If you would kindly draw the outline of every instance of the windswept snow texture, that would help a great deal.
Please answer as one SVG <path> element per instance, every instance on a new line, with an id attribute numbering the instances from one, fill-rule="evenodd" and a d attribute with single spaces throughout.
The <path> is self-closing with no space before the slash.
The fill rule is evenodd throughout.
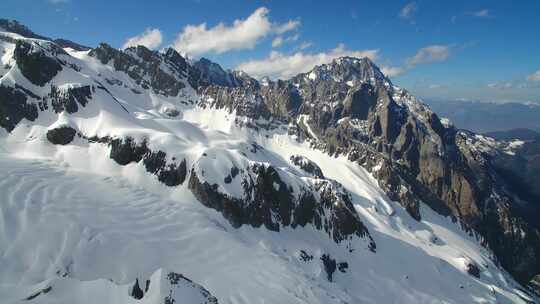
<path id="1" fill-rule="evenodd" d="M 77 110 L 71 113 L 44 107 L 32 121 L 23 117 L 13 130 L 0 129 L 0 303 L 163 303 L 171 288 L 164 278 L 165 270 L 183 275 L 197 284 L 174 288 L 175 303 L 213 303 L 200 290 L 206 290 L 221 303 L 522 303 L 526 297 L 512 279 L 492 261 L 492 254 L 448 218 L 443 218 L 427 208 L 422 208 L 422 221 L 417 222 L 397 203 L 389 201 L 370 174 L 344 157 L 332 157 L 287 134 L 286 125 L 270 131 L 242 128 L 235 123 L 237 117 L 222 110 L 197 108 L 198 96 L 187 80 L 177 96 L 162 96 L 140 86 L 128 75 L 102 63 L 85 52 L 72 51 L 58 55 L 63 61 L 62 68 L 54 78 L 42 86 L 34 85 L 24 77 L 13 57 L 15 39 L 42 46 L 51 43 L 21 37 L 14 34 L 0 33 L 2 54 L 0 86 L 14 88 L 23 85 L 28 104 L 38 105 L 55 88 L 67 94 L 70 88 L 92 87 L 90 96 L 83 105 L 77 99 Z M 291 182 L 315 178 L 291 162 L 291 155 L 302 155 L 319 167 L 324 177 L 337 181 L 349 192 L 355 210 L 376 244 L 376 252 L 369 249 L 365 238 L 355 237 L 348 242 L 335 243 L 326 232 L 311 227 L 281 227 L 279 232 L 243 225 L 236 229 L 218 212 L 198 202 L 188 188 L 187 181 L 175 187 L 167 186 L 146 170 L 142 161 L 121 166 L 109 157 L 110 148 L 101 138 L 127 138 L 139 143 L 144 142 L 151 151 L 164 151 L 168 162 L 186 159 L 188 171 L 203 157 L 216 157 L 216 161 L 205 161 L 202 169 L 212 173 L 211 179 L 232 197 L 241 197 L 241 184 L 223 182 L 232 169 L 222 164 L 260 162 L 279 168 Z M 72 141 L 64 145 L 55 145 L 47 139 L 47 131 L 66 125 L 78 132 Z M 142 290 L 148 278 L 151 286 L 140 301 L 131 296 L 135 280 Z"/>

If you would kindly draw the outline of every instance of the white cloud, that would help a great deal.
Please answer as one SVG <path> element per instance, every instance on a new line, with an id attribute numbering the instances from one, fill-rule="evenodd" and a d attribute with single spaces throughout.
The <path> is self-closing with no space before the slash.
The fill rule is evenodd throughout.
<path id="1" fill-rule="evenodd" d="M 399 17 L 403 18 L 404 19 L 410 19 L 412 18 L 414 13 L 416 12 L 418 7 L 417 6 L 416 2 L 411 2 L 406 5 L 400 10 Z"/>
<path id="2" fill-rule="evenodd" d="M 312 46 L 313 44 L 310 42 L 302 42 L 297 48 L 297 49 L 302 50 L 306 49 Z"/>
<path id="3" fill-rule="evenodd" d="M 415 55 L 407 59 L 404 65 L 400 66 L 386 66 L 382 65 L 381 70 L 386 76 L 391 77 L 399 76 L 400 75 L 420 64 L 426 64 L 445 61 L 450 57 L 451 50 L 451 46 L 445 45 L 432 45 L 419 49 Z"/>
<path id="4" fill-rule="evenodd" d="M 527 77 L 527 80 L 536 82 L 540 82 L 540 70 L 537 70 L 536 72 L 532 74 Z"/>
<path id="5" fill-rule="evenodd" d="M 284 44 L 284 43 L 296 41 L 299 39 L 299 34 L 295 34 L 286 38 L 284 38 L 281 36 L 279 36 L 273 39 L 272 43 L 272 47 L 278 47 Z"/>
<path id="6" fill-rule="evenodd" d="M 398 76 L 406 72 L 406 68 L 402 67 L 398 67 L 386 66 L 382 65 L 381 67 L 381 71 L 388 77 L 393 77 Z"/>
<path id="7" fill-rule="evenodd" d="M 231 50 L 250 49 L 254 48 L 261 39 L 269 35 L 286 33 L 295 29 L 300 25 L 300 21 L 296 20 L 291 20 L 283 24 L 276 23 L 272 23 L 268 17 L 269 11 L 266 7 L 260 7 L 245 19 L 237 19 L 230 25 L 220 23 L 214 27 L 208 28 L 206 23 L 195 25 L 187 25 L 179 35 L 173 45 L 176 50 L 191 55 L 198 55 L 209 52 L 218 53 L 223 53 Z"/>
<path id="8" fill-rule="evenodd" d="M 163 40 L 162 34 L 160 30 L 156 29 L 147 28 L 144 32 L 136 36 L 127 39 L 123 46 L 124 49 L 133 46 L 142 45 L 150 49 L 154 49 L 160 46 Z"/>
<path id="9" fill-rule="evenodd" d="M 411 67 L 420 64 L 424 64 L 431 63 L 440 62 L 444 61 L 449 58 L 450 54 L 450 46 L 446 45 L 431 45 L 426 47 L 419 49 L 415 55 L 407 60 L 407 65 Z"/>
<path id="10" fill-rule="evenodd" d="M 69 2 L 69 0 L 48 0 L 49 3 L 54 4 L 58 4 L 65 3 Z"/>
<path id="11" fill-rule="evenodd" d="M 299 20 L 289 20 L 289 21 L 283 24 L 275 24 L 273 30 L 276 34 L 283 34 L 287 32 L 291 31 L 299 27 L 301 23 L 300 22 Z"/>
<path id="12" fill-rule="evenodd" d="M 491 16 L 490 13 L 491 12 L 487 9 L 483 9 L 472 13 L 473 16 L 482 18 L 486 18 Z"/>
<path id="13" fill-rule="evenodd" d="M 327 52 L 316 53 L 312 54 L 304 53 L 300 51 L 289 55 L 272 50 L 267 58 L 260 60 L 251 60 L 240 64 L 237 68 L 255 77 L 262 77 L 267 76 L 284 79 L 287 79 L 297 74 L 310 71 L 315 66 L 331 62 L 335 58 L 346 56 L 357 57 L 367 57 L 374 60 L 378 57 L 378 50 L 347 50 L 344 45 L 340 44 L 335 48 Z"/>
<path id="14" fill-rule="evenodd" d="M 284 40 L 281 36 L 277 36 L 279 37 L 274 38 L 272 42 L 272 47 L 278 47 L 282 45 L 284 41 Z"/>

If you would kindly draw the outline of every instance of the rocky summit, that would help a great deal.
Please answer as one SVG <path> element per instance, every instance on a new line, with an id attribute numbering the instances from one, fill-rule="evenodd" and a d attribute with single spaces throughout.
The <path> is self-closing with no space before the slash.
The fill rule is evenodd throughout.
<path id="1" fill-rule="evenodd" d="M 369 58 L 340 57 L 287 80 L 256 79 L 243 72 L 227 70 L 207 59 L 188 60 L 172 48 L 154 52 L 141 45 L 118 50 L 103 42 L 93 49 L 61 38 L 55 40 L 36 34 L 16 21 L 0 20 L 0 163 L 3 173 L 0 191 L 0 296 L 7 304 L 33 300 L 37 303 L 87 303 L 82 295 L 95 295 L 98 303 L 337 303 L 535 303 L 540 295 L 540 231 L 533 214 L 540 214 L 535 190 L 524 194 L 511 176 L 519 176 L 532 185 L 537 180 L 533 169 L 527 175 L 519 170 L 537 151 L 510 140 L 500 140 L 459 129 L 444 120 L 406 90 L 393 84 Z"/>

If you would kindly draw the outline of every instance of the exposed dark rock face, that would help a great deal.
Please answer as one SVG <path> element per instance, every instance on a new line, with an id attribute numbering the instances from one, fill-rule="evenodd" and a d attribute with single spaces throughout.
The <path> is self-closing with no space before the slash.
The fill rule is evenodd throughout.
<path id="1" fill-rule="evenodd" d="M 535 276 L 534 276 L 530 281 L 528 285 L 527 285 L 529 289 L 535 293 L 536 295 L 540 296 L 540 274 Z"/>
<path id="2" fill-rule="evenodd" d="M 211 295 L 211 293 L 202 286 L 193 282 L 193 281 L 178 273 L 171 272 L 166 275 L 170 288 L 167 295 L 164 300 L 164 303 L 167 304 L 181 303 L 181 300 L 185 298 L 181 293 L 182 289 L 181 285 L 187 285 L 199 291 L 201 296 L 204 301 L 200 304 L 218 304 L 217 298 Z"/>
<path id="3" fill-rule="evenodd" d="M 377 99 L 378 95 L 373 86 L 368 84 L 363 83 L 357 90 L 354 90 L 347 95 L 343 103 L 343 108 L 342 117 L 349 117 L 355 119 L 366 120 L 370 112 L 372 112 L 377 103 Z"/>
<path id="4" fill-rule="evenodd" d="M 467 264 L 467 273 L 477 278 L 480 278 L 480 269 L 475 263 L 471 262 Z"/>
<path id="5" fill-rule="evenodd" d="M 305 262 L 309 262 L 309 261 L 313 260 L 314 256 L 309 254 L 304 250 L 300 250 L 300 255 L 299 255 L 301 260 Z"/>
<path id="6" fill-rule="evenodd" d="M 159 181 L 168 186 L 178 186 L 184 182 L 187 174 L 187 165 L 185 159 L 178 163 L 174 158 L 171 163 L 167 161 L 165 152 L 161 151 L 151 151 L 147 146 L 146 142 L 136 143 L 132 138 L 128 137 L 124 139 L 105 139 L 105 142 L 109 143 L 111 149 L 110 154 L 110 158 L 114 160 L 121 165 L 126 165 L 133 162 L 139 162 L 142 160 L 147 172 L 151 173 L 157 176 Z"/>
<path id="7" fill-rule="evenodd" d="M 199 105 L 202 107 L 217 108 L 219 109 L 224 108 L 230 111 L 236 110 L 240 116 L 255 117 L 259 116 L 268 119 L 271 117 L 271 113 L 264 103 L 262 97 L 258 92 L 259 88 L 258 87 L 229 87 L 210 86 L 204 89 L 204 91 L 207 96 L 212 96 Z"/>
<path id="8" fill-rule="evenodd" d="M 76 113 L 79 109 L 78 105 L 85 107 L 89 101 L 92 97 L 92 93 L 96 90 L 94 86 L 85 85 L 87 86 L 75 87 L 70 87 L 66 89 L 60 89 L 54 86 L 51 86 L 51 91 L 44 101 L 50 100 L 55 113 L 60 113 L 65 111 L 71 114 Z"/>
<path id="9" fill-rule="evenodd" d="M 324 231 L 337 243 L 347 240 L 354 236 L 365 238 L 369 241 L 369 249 L 375 251 L 376 247 L 367 229 L 360 220 L 350 200 L 349 195 L 343 187 L 334 181 L 324 180 L 316 180 L 313 185 L 304 184 L 298 193 L 294 193 L 291 185 L 284 182 L 276 168 L 260 163 L 255 163 L 246 168 L 240 169 L 241 184 L 243 188 L 243 197 L 232 197 L 222 192 L 217 184 L 211 184 L 206 181 L 203 172 L 198 172 L 197 163 L 191 171 L 188 187 L 199 201 L 204 205 L 217 210 L 230 222 L 233 227 L 239 227 L 245 224 L 257 227 L 264 225 L 268 230 L 279 231 L 281 226 L 290 226 L 294 228 L 311 224 L 317 229 Z M 318 199 L 313 193 L 318 193 Z"/>
<path id="10" fill-rule="evenodd" d="M 50 142 L 56 145 L 66 145 L 72 142 L 76 134 L 76 130 L 71 127 L 67 126 L 61 126 L 56 128 L 48 130 L 46 136 L 49 141 Z"/>
<path id="11" fill-rule="evenodd" d="M 53 57 L 60 53 L 65 53 L 64 51 L 51 43 L 49 50 L 45 50 L 41 45 L 34 42 L 30 42 L 22 40 L 17 40 L 16 47 L 14 51 L 14 57 L 21 72 L 29 81 L 38 86 L 43 86 L 51 80 L 63 67 L 57 58 Z M 51 52 L 54 56 L 52 57 L 46 53 Z"/>
<path id="12" fill-rule="evenodd" d="M 540 187 L 538 187 L 538 181 L 540 181 L 540 137 L 534 139 L 530 139 L 522 142 L 522 144 L 508 153 L 503 152 L 493 154 L 490 159 L 496 172 L 506 183 L 508 187 L 516 196 L 520 201 L 523 216 L 527 219 L 530 224 L 540 230 L 540 221 L 537 219 L 540 218 Z M 507 142 L 506 145 L 512 145 L 512 142 Z"/>
<path id="13" fill-rule="evenodd" d="M 333 281 L 333 275 L 336 269 L 336 260 L 330 257 L 330 255 L 324 254 L 321 256 L 321 260 L 323 264 L 325 272 L 326 272 L 328 281 L 331 282 Z"/>
<path id="14" fill-rule="evenodd" d="M 230 174 L 225 177 L 224 179 L 224 183 L 226 184 L 230 184 L 234 178 L 238 175 L 239 171 L 240 170 L 236 167 L 234 165 L 231 169 Z"/>
<path id="15" fill-rule="evenodd" d="M 115 49 L 106 44 L 102 43 L 90 52 L 90 56 L 94 56 L 104 64 L 107 64 L 112 61 L 115 69 L 126 73 L 139 85 L 145 89 L 152 89 L 155 93 L 167 96 L 177 96 L 181 89 L 185 87 L 181 79 L 186 78 L 195 87 L 197 87 L 200 76 L 198 71 L 190 66 L 183 57 L 170 47 L 164 54 L 152 51 L 143 46 L 131 47 L 123 51 Z M 170 68 L 172 73 L 165 71 L 161 67 L 161 63 L 166 63 Z"/>
<path id="16" fill-rule="evenodd" d="M 167 108 L 164 110 L 164 114 L 165 114 L 170 117 L 175 117 L 179 116 L 180 112 L 176 109 L 172 108 Z"/>
<path id="17" fill-rule="evenodd" d="M 182 160 L 178 165 L 176 162 L 167 164 L 166 153 L 160 151 L 156 152 L 147 152 L 144 157 L 143 162 L 147 171 L 157 176 L 159 181 L 163 183 L 168 186 L 175 186 L 179 185 L 183 183 L 186 177 L 187 173 L 186 160 Z"/>
<path id="18" fill-rule="evenodd" d="M 130 137 L 123 139 L 113 139 L 110 143 L 111 150 L 110 153 L 110 158 L 114 160 L 121 165 L 126 165 L 132 162 L 139 162 L 148 151 L 146 143 L 138 144 Z"/>
<path id="19" fill-rule="evenodd" d="M 173 272 L 165 272 L 160 275 L 158 284 L 155 284 L 155 288 L 160 288 L 152 294 L 154 298 L 157 292 L 161 295 L 163 303 L 170 304 L 187 303 L 218 304 L 217 298 L 211 295 L 209 291 L 202 286 L 194 282 L 181 274 Z M 146 280 L 144 292 L 139 284 L 139 279 L 137 278 L 130 291 L 130 296 L 137 300 L 143 299 L 150 289 L 150 280 Z M 185 292 L 189 293 L 189 300 L 191 301 L 186 302 L 188 294 Z M 196 299 L 192 297 L 196 295 Z"/>
<path id="20" fill-rule="evenodd" d="M 10 132 L 14 129 L 17 124 L 23 119 L 34 121 L 38 116 L 38 106 L 34 103 L 27 103 L 27 94 L 22 90 L 10 87 L 0 86 L 0 126 Z"/>
<path id="21" fill-rule="evenodd" d="M 137 278 L 131 290 L 131 296 L 134 298 L 138 300 L 142 299 L 144 295 L 144 293 L 139 286 L 138 280 Z"/>
<path id="22" fill-rule="evenodd" d="M 242 87 L 224 87 L 213 85 L 200 89 L 202 95 L 210 97 L 203 100 L 199 105 L 202 107 L 224 108 L 230 112 L 236 111 L 238 115 L 256 119 L 260 117 L 268 120 L 285 121 L 291 115 L 296 114 L 300 106 L 301 100 L 296 88 L 290 83 L 282 81 L 272 82 L 265 86 L 261 86 L 256 80 L 250 78 L 243 81 Z M 251 127 L 258 127 L 255 125 L 247 125 Z"/>
<path id="23" fill-rule="evenodd" d="M 233 72 L 223 70 L 220 65 L 213 62 L 205 58 L 201 58 L 200 60 L 194 63 L 194 67 L 200 71 L 202 77 L 210 84 L 219 85 L 217 86 L 235 87 L 242 86 L 243 83 L 242 78 L 237 77 L 237 75 Z"/>
<path id="24" fill-rule="evenodd" d="M 24 299 L 28 301 L 29 301 L 34 299 L 41 295 L 47 294 L 48 293 L 52 290 L 52 286 L 48 286 L 34 293 L 26 298 Z"/>
<path id="25" fill-rule="evenodd" d="M 346 273 L 349 266 L 347 262 L 341 262 L 339 263 L 338 264 L 338 270 L 343 273 Z"/>
<path id="26" fill-rule="evenodd" d="M 291 162 L 296 166 L 308 173 L 316 177 L 320 178 L 324 178 L 323 172 L 322 171 L 318 165 L 314 162 L 303 156 L 299 155 L 292 155 L 290 158 Z"/>

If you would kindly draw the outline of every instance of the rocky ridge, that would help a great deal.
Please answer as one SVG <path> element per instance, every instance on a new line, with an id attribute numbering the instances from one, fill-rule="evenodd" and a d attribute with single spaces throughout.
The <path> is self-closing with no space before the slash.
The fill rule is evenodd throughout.
<path id="1" fill-rule="evenodd" d="M 310 72 L 296 76 L 287 81 L 267 82 L 264 86 L 256 83 L 243 87 L 231 89 L 227 87 L 213 86 L 201 88 L 202 105 L 224 109 L 256 120 L 262 118 L 270 121 L 282 121 L 292 125 L 291 130 L 311 142 L 312 146 L 336 155 L 347 155 L 351 161 L 357 162 L 371 171 L 392 200 L 399 201 L 415 219 L 421 220 L 419 205 L 423 202 L 439 213 L 453 218 L 479 237 L 483 243 L 494 251 L 500 263 L 524 283 L 540 271 L 538 255 L 540 248 L 540 233 L 523 219 L 520 206 L 492 164 L 490 153 L 502 149 L 491 145 L 488 150 L 482 148 L 486 141 L 469 132 L 459 130 L 450 125 L 445 126 L 436 114 L 405 90 L 394 86 L 370 60 L 345 57 L 315 68 Z"/>

